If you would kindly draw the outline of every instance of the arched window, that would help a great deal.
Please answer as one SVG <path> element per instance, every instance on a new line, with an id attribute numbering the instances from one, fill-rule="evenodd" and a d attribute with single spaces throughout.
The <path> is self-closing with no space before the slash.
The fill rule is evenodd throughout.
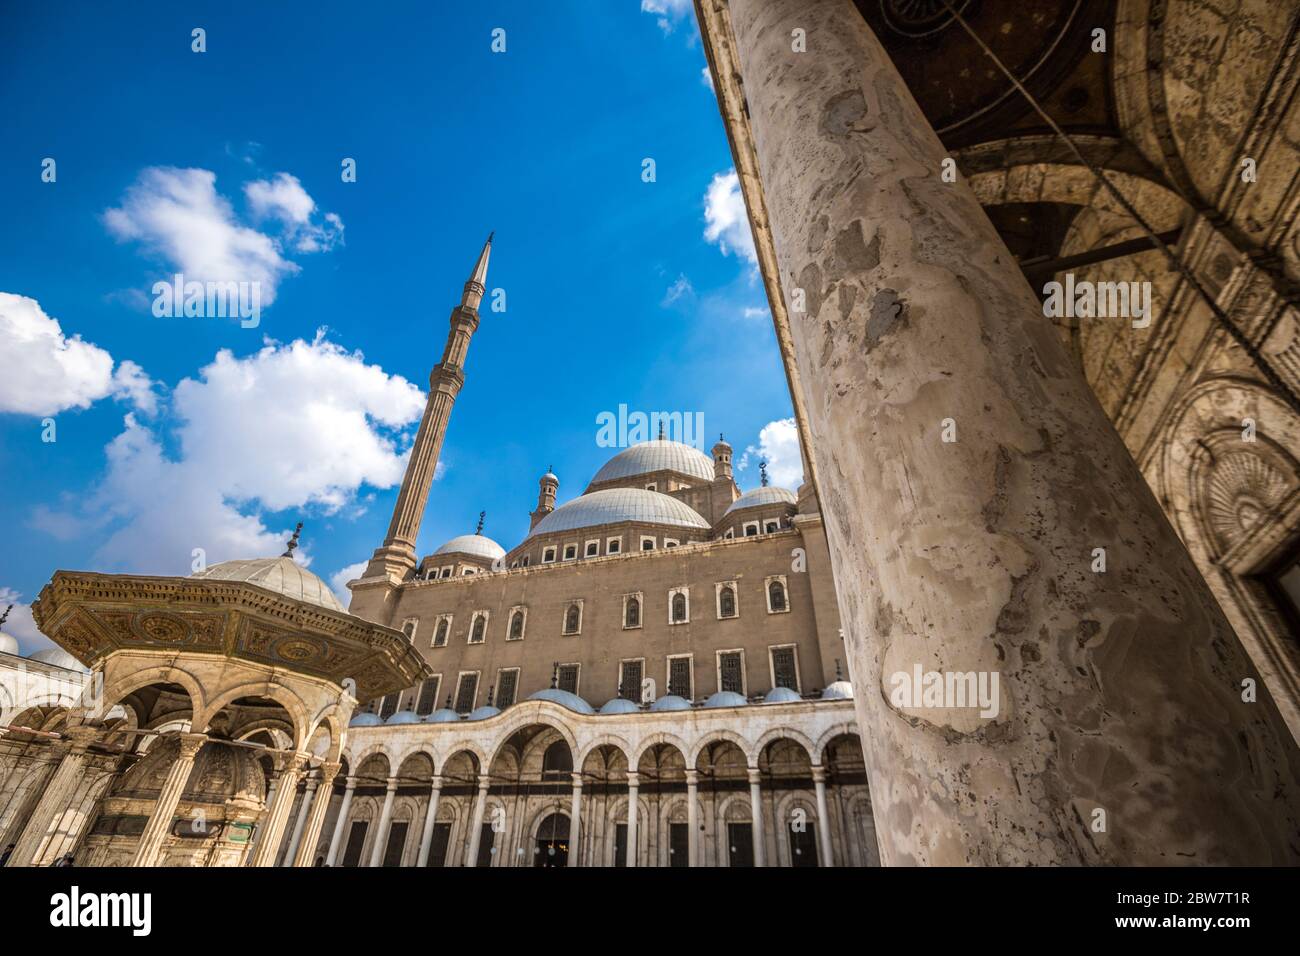
<path id="1" fill-rule="evenodd" d="M 729 586 L 722 588 L 719 594 L 719 608 L 721 617 L 732 617 L 736 615 L 735 591 Z"/>
<path id="2" fill-rule="evenodd" d="M 485 636 L 486 618 L 481 614 L 475 617 L 470 643 L 479 643 L 483 642 Z"/>
<path id="3" fill-rule="evenodd" d="M 564 740 L 558 740 L 548 746 L 544 753 L 542 771 L 543 778 L 557 778 L 568 780 L 573 770 L 572 754 L 568 745 Z"/>
<path id="4" fill-rule="evenodd" d="M 581 610 L 579 605 L 575 603 L 570 605 L 566 612 L 564 624 L 564 634 L 577 634 L 580 628 L 581 614 Z"/>
<path id="5" fill-rule="evenodd" d="M 509 635 L 511 639 L 522 639 L 524 628 L 524 615 L 522 611 L 515 611 L 512 616 Z"/>
<path id="6" fill-rule="evenodd" d="M 687 619 L 687 603 L 685 593 L 677 592 L 672 599 L 672 620 L 674 623 L 685 622 Z"/>
<path id="7" fill-rule="evenodd" d="M 769 586 L 769 603 L 772 611 L 784 611 L 786 608 L 786 593 L 783 584 L 779 581 L 772 581 Z"/>
<path id="8" fill-rule="evenodd" d="M 635 628 L 640 626 L 640 607 L 639 600 L 635 597 L 628 597 L 625 609 L 625 627 L 630 628 Z"/>
<path id="9" fill-rule="evenodd" d="M 440 647 L 445 645 L 447 641 L 449 623 L 447 619 L 443 618 L 438 624 L 433 645 Z"/>

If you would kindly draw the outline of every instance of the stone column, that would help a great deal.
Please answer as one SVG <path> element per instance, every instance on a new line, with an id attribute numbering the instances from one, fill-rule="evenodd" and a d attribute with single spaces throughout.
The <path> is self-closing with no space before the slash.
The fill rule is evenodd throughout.
<path id="1" fill-rule="evenodd" d="M 344 835 L 347 831 L 347 822 L 351 804 L 357 782 L 356 776 L 350 774 L 346 779 L 344 794 L 330 842 L 326 865 L 330 867 L 334 866 L 340 852 Z"/>
<path id="2" fill-rule="evenodd" d="M 386 849 L 398 780 L 396 776 L 391 776 L 387 778 L 386 794 L 374 839 L 368 866 L 373 867 L 380 867 Z"/>
<path id="3" fill-rule="evenodd" d="M 699 867 L 698 834 L 698 810 L 697 805 L 699 773 L 695 770 L 688 770 L 685 772 L 687 789 L 688 841 L 688 867 Z"/>
<path id="4" fill-rule="evenodd" d="M 317 786 L 317 781 L 313 775 L 308 777 L 298 809 L 289 842 L 286 848 L 282 866 L 287 867 L 292 867 L 298 850 L 309 811 L 312 805 Z"/>
<path id="5" fill-rule="evenodd" d="M 740 72 L 753 140 L 737 139 L 737 168 L 756 169 L 762 188 L 747 184 L 751 220 L 773 237 L 780 290 L 819 483 L 883 862 L 887 864 L 1297 864 L 1300 852 L 1300 755 L 1249 659 L 1026 281 L 965 181 L 943 182 L 944 148 L 852 0 L 705 0 L 698 0 L 721 88 Z M 929 707 L 903 696 L 915 671 L 983 674 L 997 707 Z M 719 94 L 734 127 L 746 123 L 733 86 Z M 1259 703 L 1242 702 L 1242 682 L 1251 677 L 1261 688 Z M 806 53 L 790 49 L 795 28 L 806 31 Z M 1105 549 L 1105 572 L 1094 571 L 1097 549 Z"/>
<path id="6" fill-rule="evenodd" d="M 28 767 L 15 769 L 0 796 L 0 850 L 16 841 L 54 773 L 66 750 L 66 746 L 62 747 L 56 744 L 47 744 Z"/>
<path id="7" fill-rule="evenodd" d="M 638 802 L 639 778 L 637 771 L 627 772 L 628 793 L 626 867 L 630 868 L 638 866 L 638 825 L 639 821 Z"/>
<path id="8" fill-rule="evenodd" d="M 583 781 L 581 773 L 575 772 L 571 774 L 572 784 L 572 790 L 570 816 L 568 866 L 580 866 L 580 859 L 578 850 L 580 845 L 580 812 Z"/>
<path id="9" fill-rule="evenodd" d="M 278 761 L 282 768 L 276 781 L 274 798 L 266 812 L 260 839 L 247 865 L 262 867 L 274 866 L 289 814 L 291 810 L 302 768 L 308 758 L 307 753 L 296 753 L 281 755 Z"/>
<path id="10" fill-rule="evenodd" d="M 748 768 L 748 774 L 751 808 L 751 831 L 754 863 L 755 867 L 765 867 L 765 833 L 760 786 L 761 772 L 755 768 Z"/>
<path id="11" fill-rule="evenodd" d="M 427 867 L 436 823 L 436 818 L 442 784 L 442 778 L 438 775 L 433 775 L 432 783 L 417 862 L 418 867 Z"/>
<path id="12" fill-rule="evenodd" d="M 486 801 L 489 785 L 489 776 L 485 773 L 480 773 L 478 780 L 478 789 L 468 842 L 465 866 L 470 867 L 476 867 L 480 843 L 482 822 L 485 812 Z"/>
<path id="13" fill-rule="evenodd" d="M 65 731 L 66 743 L 57 744 L 62 750 L 62 756 L 21 831 L 7 865 L 13 867 L 32 865 L 51 824 L 57 815 L 66 809 L 80 782 L 88 748 L 99 732 L 97 728 L 78 726 Z"/>
<path id="14" fill-rule="evenodd" d="M 292 865 L 296 867 L 311 867 L 332 796 L 333 782 L 340 768 L 340 763 L 330 762 L 321 765 L 319 784 L 305 828 L 301 835 L 296 852 L 292 858 Z"/>
<path id="15" fill-rule="evenodd" d="M 184 733 L 180 735 L 180 750 L 177 758 L 170 767 L 154 809 L 141 836 L 131 866 L 136 867 L 151 867 L 156 865 L 164 841 L 170 833 L 177 807 L 192 769 L 195 758 L 207 738 L 204 734 Z"/>
<path id="16" fill-rule="evenodd" d="M 821 854 L 821 865 L 825 867 L 834 867 L 831 838 L 831 834 L 826 791 L 826 767 L 819 765 L 815 765 L 811 767 L 815 790 L 818 821 L 818 841 Z"/>

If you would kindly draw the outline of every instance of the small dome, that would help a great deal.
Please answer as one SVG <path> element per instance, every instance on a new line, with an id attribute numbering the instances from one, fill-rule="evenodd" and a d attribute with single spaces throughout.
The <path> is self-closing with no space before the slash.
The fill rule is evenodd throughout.
<path id="1" fill-rule="evenodd" d="M 590 715 L 596 713 L 589 703 L 576 695 L 566 691 L 553 688 L 546 688 L 530 695 L 529 700 L 547 700 L 580 714 Z"/>
<path id="2" fill-rule="evenodd" d="M 365 727 L 382 725 L 383 721 L 377 714 L 365 712 L 355 715 L 349 723 L 349 727 Z"/>
<path id="3" fill-rule="evenodd" d="M 392 725 L 415 724 L 421 722 L 421 718 L 414 712 L 409 710 L 403 710 L 395 713 L 388 718 L 384 723 Z"/>
<path id="4" fill-rule="evenodd" d="M 774 486 L 765 486 L 744 493 L 731 504 L 724 513 L 724 517 L 734 512 L 750 508 L 780 503 L 792 505 L 797 505 L 797 498 L 795 494 L 787 489 Z"/>
<path id="5" fill-rule="evenodd" d="M 799 702 L 802 698 L 797 692 L 790 688 L 786 687 L 774 687 L 767 694 L 764 699 L 764 703 L 776 703 Z"/>
<path id="6" fill-rule="evenodd" d="M 484 705 L 475 709 L 468 715 L 467 720 L 474 721 L 484 720 L 495 716 L 501 713 L 500 709 L 492 705 Z"/>
<path id="7" fill-rule="evenodd" d="M 747 702 L 746 698 L 739 694 L 734 692 L 724 691 L 719 691 L 710 696 L 704 703 L 704 708 L 721 708 L 745 706 Z"/>
<path id="8" fill-rule="evenodd" d="M 448 708 L 443 708 L 435 711 L 425 718 L 425 723 L 441 723 L 458 722 L 462 719 L 457 712 Z"/>
<path id="9" fill-rule="evenodd" d="M 662 493 L 640 489 L 619 489 L 602 490 L 585 494 L 562 505 L 542 519 L 530 533 L 529 538 L 554 532 L 567 531 L 629 521 L 708 530 L 710 526 L 701 515 L 679 500 Z"/>
<path id="10" fill-rule="evenodd" d="M 679 696 L 670 694 L 659 698 L 651 705 L 650 710 L 657 712 L 691 710 L 691 703 L 685 699 Z"/>
<path id="11" fill-rule="evenodd" d="M 294 600 L 312 604 L 341 613 L 348 613 L 328 585 L 314 574 L 297 564 L 291 557 L 282 557 L 226 561 L 190 575 L 193 579 L 235 581 L 256 585 Z"/>
<path id="12" fill-rule="evenodd" d="M 468 534 L 455 537 L 435 550 L 434 555 L 461 553 L 491 561 L 504 557 L 505 549 L 493 540 L 481 534 Z"/>
<path id="13" fill-rule="evenodd" d="M 599 710 L 599 714 L 623 714 L 639 712 L 640 709 L 636 703 L 630 700 L 623 698 L 615 698 L 606 702 Z"/>
<path id="14" fill-rule="evenodd" d="M 19 646 L 16 638 L 11 635 L 0 632 L 0 653 L 15 655 L 19 655 Z"/>
<path id="15" fill-rule="evenodd" d="M 90 673 L 89 669 L 63 648 L 54 647 L 38 651 L 30 655 L 29 659 L 53 666 L 75 671 L 81 673 Z"/>
<path id="16" fill-rule="evenodd" d="M 854 698 L 853 687 L 849 681 L 842 680 L 838 680 L 831 683 L 824 688 L 821 694 L 821 699 L 826 700 L 832 700 L 845 699 L 850 700 Z"/>
<path id="17" fill-rule="evenodd" d="M 609 460 L 592 479 L 592 484 L 621 479 L 667 470 L 711 482 L 714 476 L 714 467 L 712 459 L 701 451 L 687 444 L 666 440 L 655 440 L 638 444 L 624 450 Z"/>

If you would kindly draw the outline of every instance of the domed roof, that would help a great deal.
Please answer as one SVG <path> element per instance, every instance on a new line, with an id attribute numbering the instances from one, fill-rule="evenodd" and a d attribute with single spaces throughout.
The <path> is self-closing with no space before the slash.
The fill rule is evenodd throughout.
<path id="1" fill-rule="evenodd" d="M 577 713 L 588 715 L 595 714 L 594 710 L 589 703 L 576 695 L 566 691 L 554 688 L 546 688 L 530 695 L 529 700 L 547 700 L 558 704 Z"/>
<path id="2" fill-rule="evenodd" d="M 787 687 L 774 687 L 767 694 L 764 699 L 764 703 L 775 703 L 798 702 L 802 699 L 798 693 L 792 689 Z"/>
<path id="3" fill-rule="evenodd" d="M 242 559 L 223 562 L 191 575 L 194 579 L 244 582 L 259 586 L 292 599 L 342 613 L 348 613 L 328 585 L 313 573 L 300 566 L 291 557 L 282 556 L 274 558 Z"/>
<path id="4" fill-rule="evenodd" d="M 0 632 L 0 653 L 15 655 L 19 655 L 19 646 L 16 638 L 11 635 Z"/>
<path id="5" fill-rule="evenodd" d="M 349 724 L 349 727 L 362 727 L 375 726 L 383 724 L 382 720 L 377 714 L 371 713 L 359 713 L 353 717 Z"/>
<path id="6" fill-rule="evenodd" d="M 692 446 L 678 442 L 660 439 L 635 445 L 617 454 L 602 466 L 592 480 L 592 484 L 627 478 L 659 471 L 670 470 L 710 482 L 714 476 L 714 467 L 712 458 Z"/>
<path id="7" fill-rule="evenodd" d="M 449 708 L 443 708 L 435 711 L 425 718 L 425 723 L 436 723 L 459 722 L 461 718 L 456 711 Z"/>
<path id="8" fill-rule="evenodd" d="M 797 504 L 797 496 L 787 489 L 774 486 L 763 486 L 744 493 L 732 503 L 724 513 L 724 516 L 743 509 L 779 503 L 783 503 L 793 505 Z"/>
<path id="9" fill-rule="evenodd" d="M 850 681 L 838 680 L 831 683 L 824 688 L 821 694 L 821 699 L 825 700 L 840 699 L 854 699 L 854 693 Z"/>
<path id="10" fill-rule="evenodd" d="M 640 489 L 605 489 L 580 496 L 561 506 L 541 520 L 531 532 L 529 537 L 628 521 L 707 530 L 710 526 L 701 515 L 679 500 L 662 493 Z"/>
<path id="11" fill-rule="evenodd" d="M 719 708 L 745 706 L 747 702 L 746 698 L 739 694 L 734 692 L 724 691 L 719 691 L 710 696 L 704 703 L 704 708 Z"/>
<path id="12" fill-rule="evenodd" d="M 63 648 L 54 647 L 38 651 L 30 655 L 30 659 L 50 665 L 83 673 L 89 673 L 89 669 Z"/>
<path id="13" fill-rule="evenodd" d="M 639 712 L 640 707 L 634 702 L 624 698 L 615 698 L 606 702 L 599 710 L 599 714 L 623 714 Z"/>
<path id="14" fill-rule="evenodd" d="M 463 553 L 486 559 L 490 561 L 504 556 L 506 552 L 504 548 L 493 540 L 481 534 L 466 534 L 452 538 L 434 551 L 434 555 L 457 553 Z"/>
<path id="15" fill-rule="evenodd" d="M 403 710 L 395 713 L 388 718 L 384 723 L 392 725 L 415 724 L 421 722 L 421 718 L 414 712 L 409 710 Z"/>
<path id="16" fill-rule="evenodd" d="M 467 719 L 473 721 L 484 720 L 496 716 L 502 712 L 495 706 L 489 704 L 478 707 L 468 715 Z"/>
<path id="17" fill-rule="evenodd" d="M 677 695 L 666 695 L 659 698 L 651 705 L 650 710 L 655 712 L 688 710 L 692 708 L 689 701 Z"/>

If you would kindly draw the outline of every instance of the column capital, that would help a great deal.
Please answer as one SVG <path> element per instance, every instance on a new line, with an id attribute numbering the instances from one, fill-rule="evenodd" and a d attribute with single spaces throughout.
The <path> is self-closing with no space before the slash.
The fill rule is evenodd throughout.
<path id="1" fill-rule="evenodd" d="M 357 776 L 353 774 L 350 774 L 346 777 L 345 786 L 348 791 L 354 790 L 357 784 L 358 780 Z"/>
<path id="2" fill-rule="evenodd" d="M 747 768 L 748 783 L 752 786 L 759 785 L 762 779 L 762 775 L 760 769 L 753 767 Z"/>
<path id="3" fill-rule="evenodd" d="M 637 771 L 627 771 L 627 781 L 629 788 L 635 788 L 639 786 L 639 775 Z"/>
<path id="4" fill-rule="evenodd" d="M 299 751 L 282 752 L 277 753 L 275 760 L 275 767 L 278 773 L 282 776 L 298 772 L 310 758 L 310 754 Z"/>
<path id="5" fill-rule="evenodd" d="M 489 789 L 490 783 L 490 776 L 486 773 L 480 773 L 478 776 L 478 789 L 480 793 L 484 793 Z"/>
<path id="6" fill-rule="evenodd" d="M 815 783 L 825 783 L 827 779 L 827 768 L 823 765 L 815 764 L 811 766 L 812 777 Z"/>
<path id="7" fill-rule="evenodd" d="M 320 768 L 320 781 L 325 787 L 331 786 L 341 768 L 341 763 L 334 761 L 323 763 Z"/>
<path id="8" fill-rule="evenodd" d="M 67 741 L 71 752 L 76 753 L 84 753 L 101 733 L 100 728 L 83 725 L 78 725 L 64 731 L 64 737 Z"/>
<path id="9" fill-rule="evenodd" d="M 394 792 L 397 790 L 399 783 L 399 778 L 395 776 L 389 776 L 386 780 L 386 792 Z"/>
<path id="10" fill-rule="evenodd" d="M 179 735 L 180 741 L 180 758 L 192 761 L 208 738 L 206 734 L 198 733 L 182 733 Z"/>
<path id="11" fill-rule="evenodd" d="M 575 790 L 581 790 L 583 783 L 583 776 L 580 772 L 576 772 L 571 773 L 571 779 L 572 785 Z"/>
<path id="12" fill-rule="evenodd" d="M 698 786 L 699 778 L 699 772 L 696 770 L 685 770 L 685 778 L 686 782 L 689 787 L 694 787 Z"/>

